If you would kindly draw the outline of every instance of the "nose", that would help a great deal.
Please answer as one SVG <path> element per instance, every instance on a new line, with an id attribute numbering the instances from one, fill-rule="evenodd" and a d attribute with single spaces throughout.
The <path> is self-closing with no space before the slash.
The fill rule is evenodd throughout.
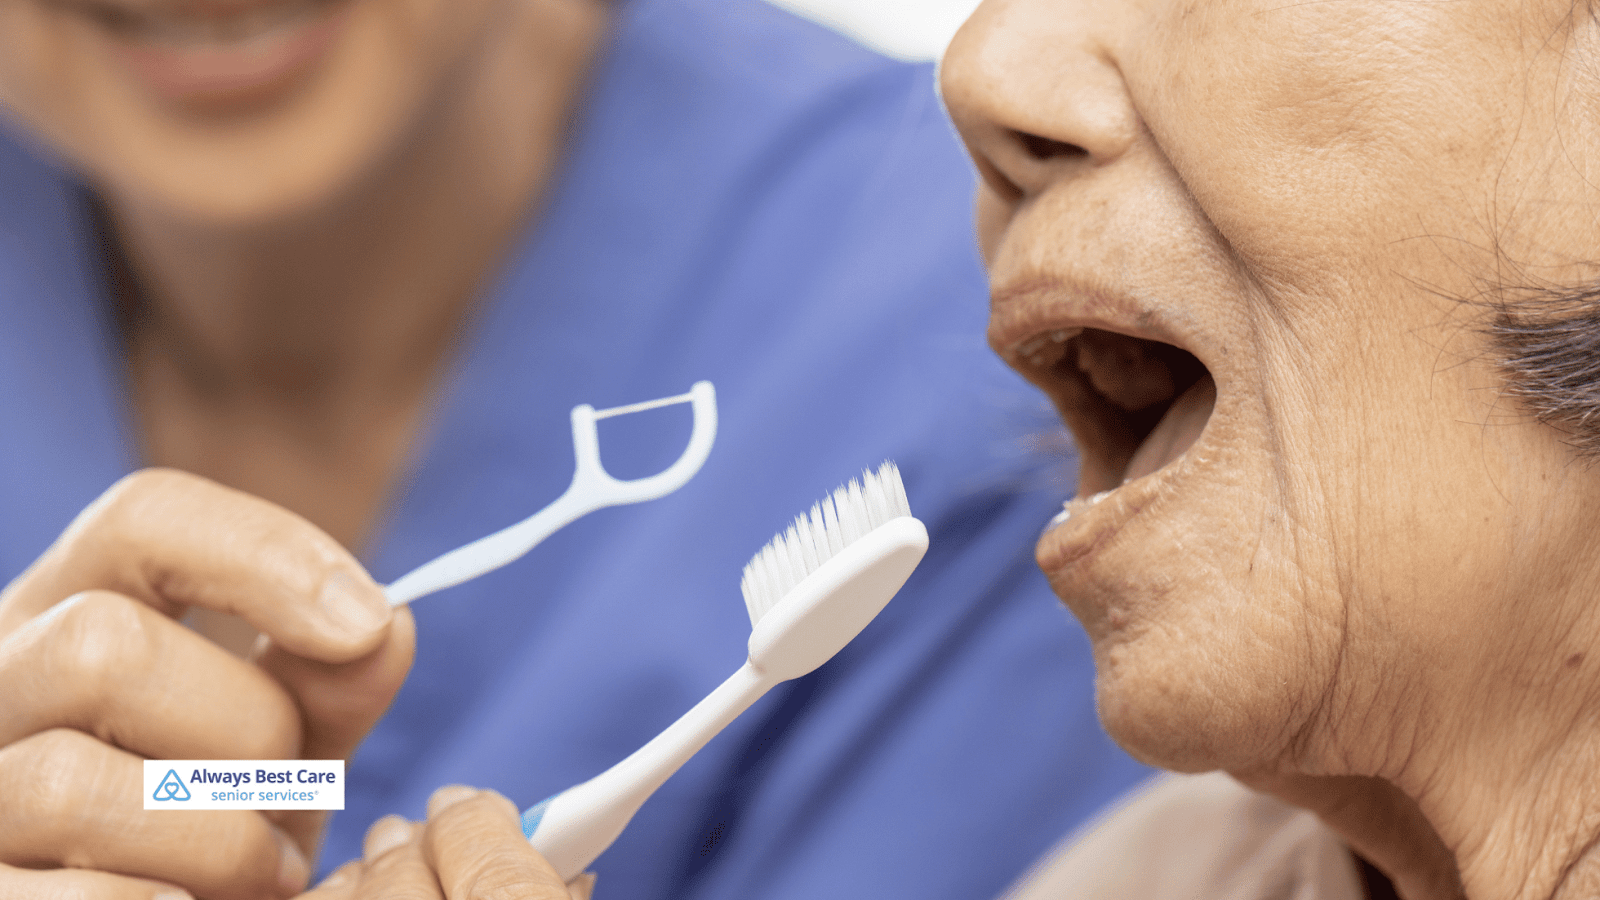
<path id="1" fill-rule="evenodd" d="M 1066 173 L 1087 167 L 1103 166 L 1123 156 L 1138 138 L 1140 122 L 1110 47 L 1118 12 L 1107 8 L 1133 5 L 1092 0 L 986 0 L 956 35 L 943 60 L 940 76 L 944 100 L 987 186 L 1005 202 L 1014 203 L 1037 194 Z"/>

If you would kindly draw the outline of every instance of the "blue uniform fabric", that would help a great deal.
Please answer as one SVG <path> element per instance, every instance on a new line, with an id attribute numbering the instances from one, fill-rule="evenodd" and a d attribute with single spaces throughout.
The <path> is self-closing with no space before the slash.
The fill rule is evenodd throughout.
<path id="1" fill-rule="evenodd" d="M 634 900 L 814 900 L 835 897 L 971 900 L 994 895 L 1059 836 L 1146 773 L 1105 739 L 1094 717 L 1088 645 L 1032 564 L 1032 543 L 1071 486 L 1040 475 L 1071 468 L 1025 450 L 1042 405 L 984 346 L 985 289 L 970 230 L 972 173 L 934 95 L 931 67 L 894 63 L 753 0 L 632 0 L 622 5 L 557 185 L 480 304 L 408 477 L 366 559 L 380 581 L 535 511 L 562 493 L 574 468 L 567 412 L 579 402 L 602 408 L 684 392 L 697 378 L 716 383 L 722 428 L 703 472 L 672 497 L 583 518 L 509 568 L 418 603 L 417 664 L 392 709 L 357 754 L 323 860 L 325 868 L 357 854 L 364 827 L 385 812 L 421 817 L 430 791 L 452 781 L 496 788 L 523 807 L 591 776 L 639 746 L 741 665 L 750 628 L 737 587 L 742 564 L 793 517 L 847 478 L 890 457 L 900 463 L 913 509 L 933 535 L 927 559 L 898 598 L 839 658 L 762 700 L 670 780 L 596 866 L 599 896 Z M 20 573 L 83 505 L 136 464 L 80 190 L 10 138 L 0 150 L 0 577 Z M 601 422 L 602 459 L 619 478 L 651 474 L 678 456 L 691 420 L 682 406 Z"/>

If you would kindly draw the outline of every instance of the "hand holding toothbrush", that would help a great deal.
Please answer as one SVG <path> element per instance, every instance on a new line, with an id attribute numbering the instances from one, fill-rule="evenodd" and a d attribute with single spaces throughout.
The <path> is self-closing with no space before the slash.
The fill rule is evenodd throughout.
<path id="1" fill-rule="evenodd" d="M 522 837 L 516 808 L 500 794 L 457 785 L 439 789 L 429 801 L 427 823 L 413 823 L 395 815 L 378 820 L 367 832 L 362 859 L 346 864 L 299 900 L 389 900 L 396 897 L 432 900 L 590 900 L 594 876 L 585 874 L 564 885 L 549 865 Z"/>

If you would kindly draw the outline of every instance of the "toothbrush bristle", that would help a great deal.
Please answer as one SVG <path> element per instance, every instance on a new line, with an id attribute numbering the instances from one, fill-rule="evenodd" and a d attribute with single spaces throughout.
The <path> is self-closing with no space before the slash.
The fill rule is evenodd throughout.
<path id="1" fill-rule="evenodd" d="M 805 577 L 850 544 L 893 519 L 911 514 L 902 479 L 894 462 L 885 461 L 875 472 L 863 471 L 861 480 L 853 479 L 804 513 L 756 554 L 745 567 L 740 585 L 753 626 Z"/>

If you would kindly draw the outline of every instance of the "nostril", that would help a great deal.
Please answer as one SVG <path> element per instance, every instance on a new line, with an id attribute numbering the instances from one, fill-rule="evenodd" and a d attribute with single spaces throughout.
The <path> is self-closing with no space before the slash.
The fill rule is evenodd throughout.
<path id="1" fill-rule="evenodd" d="M 1087 151 L 1082 147 L 1033 134 L 1019 131 L 1014 133 L 1016 138 L 1029 154 L 1036 160 L 1047 161 L 1062 157 L 1074 157 L 1087 155 Z"/>

